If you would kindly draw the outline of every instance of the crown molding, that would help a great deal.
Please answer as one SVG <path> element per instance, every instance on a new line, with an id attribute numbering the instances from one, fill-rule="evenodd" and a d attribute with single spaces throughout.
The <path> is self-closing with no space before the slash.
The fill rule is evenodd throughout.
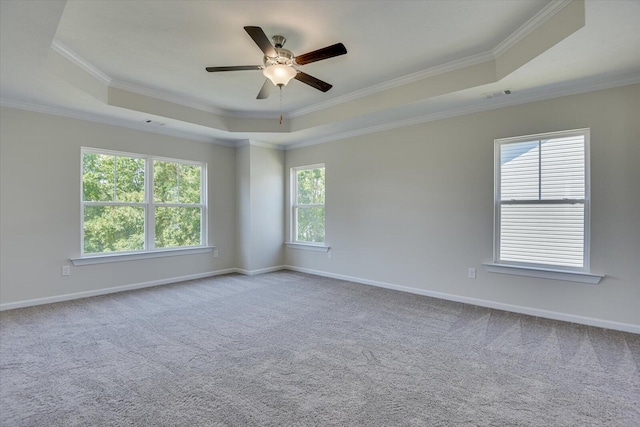
<path id="1" fill-rule="evenodd" d="M 99 69 L 67 46 L 58 40 L 54 40 L 51 45 L 52 49 L 64 57 L 102 83 L 110 87 L 174 103 L 191 108 L 226 117 L 235 117 L 244 116 L 244 113 L 240 114 L 203 103 L 177 96 L 161 91 L 138 85 L 120 80 L 113 79 Z"/>
<path id="2" fill-rule="evenodd" d="M 308 114 L 344 103 L 428 78 L 451 72 L 496 59 L 501 55 L 539 27 L 545 22 L 574 0 L 555 0 L 546 6 L 517 30 L 491 50 L 455 60 L 385 82 L 313 105 L 295 110 L 290 113 L 288 117 L 293 118 Z"/>
<path id="3" fill-rule="evenodd" d="M 492 52 L 495 58 L 499 57 L 539 27 L 569 4 L 576 0 L 555 0 L 548 4 L 540 11 L 493 49 Z"/>
<path id="4" fill-rule="evenodd" d="M 172 95 L 168 93 L 119 80 L 112 80 L 110 87 L 161 100 L 210 113 L 225 117 L 233 117 L 233 112 L 195 101 Z"/>
<path id="5" fill-rule="evenodd" d="M 551 2 L 492 50 L 465 57 L 419 71 L 337 97 L 309 106 L 300 108 L 287 113 L 283 113 L 284 118 L 291 119 L 322 110 L 335 107 L 341 104 L 439 75 L 451 72 L 492 60 L 500 56 L 543 24 L 549 19 L 573 1 L 583 0 L 556 0 Z M 259 119 L 272 117 L 272 113 L 251 111 L 236 111 L 219 108 L 211 105 L 142 86 L 125 81 L 112 79 L 92 64 L 58 40 L 53 40 L 51 48 L 91 75 L 99 81 L 111 87 L 185 106 L 221 116 L 230 118 L 243 119 Z"/>
<path id="6" fill-rule="evenodd" d="M 315 112 L 321 110 L 334 107 L 341 104 L 401 86 L 416 82 L 428 78 L 447 73 L 482 63 L 494 59 L 493 52 L 484 52 L 478 54 L 452 61 L 381 83 L 337 97 L 331 99 L 311 106 L 300 108 L 289 113 L 289 118 L 294 118 Z"/>
<path id="7" fill-rule="evenodd" d="M 429 114 L 416 117 L 334 134 L 297 143 L 286 144 L 284 150 L 289 150 L 375 133 L 451 118 L 486 111 L 573 95 L 598 91 L 636 84 L 640 84 L 640 74 L 629 74 L 620 76 L 605 77 L 601 76 L 596 79 L 586 79 L 576 82 L 550 85 L 542 89 L 532 89 L 515 94 L 508 97 L 493 98 L 484 102 L 463 107 Z"/>
<path id="8" fill-rule="evenodd" d="M 96 114 L 63 108 L 32 103 L 4 98 L 0 98 L 0 107 L 5 107 L 70 118 L 132 129 L 140 131 L 177 137 L 195 141 L 211 143 L 218 145 L 235 147 L 235 144 L 227 141 L 194 134 L 189 132 L 164 127 L 150 126 L 142 122 L 134 122 L 127 120 L 103 116 Z"/>
<path id="9" fill-rule="evenodd" d="M 285 150 L 285 147 L 282 145 L 270 143 L 262 142 L 254 140 L 249 140 L 249 144 L 253 146 L 257 146 L 259 147 L 283 151 Z"/>
<path id="10" fill-rule="evenodd" d="M 246 119 L 256 119 L 273 118 L 274 112 L 236 111 L 228 110 L 220 108 L 207 104 L 173 95 L 165 92 L 149 88 L 120 80 L 112 80 L 109 86 L 113 88 L 123 90 L 137 94 L 169 102 L 210 113 L 227 118 Z M 285 119 L 289 118 L 288 113 L 282 113 Z"/>
<path id="11" fill-rule="evenodd" d="M 251 139 L 244 139 L 236 142 L 234 146 L 239 147 L 254 146 L 271 149 L 283 151 L 285 150 L 285 146 L 277 144 L 262 142 Z"/>
<path id="12" fill-rule="evenodd" d="M 640 84 L 640 74 L 634 73 L 617 76 L 601 76 L 596 79 L 585 79 L 575 82 L 549 85 L 542 89 L 531 89 L 519 92 L 508 97 L 494 98 L 477 104 L 449 110 L 362 128 L 307 140 L 302 142 L 280 145 L 247 139 L 239 141 L 232 141 L 206 137 L 165 127 L 153 127 L 145 124 L 63 108 L 36 104 L 4 98 L 0 98 L 0 106 L 77 119 L 176 137 L 230 147 L 236 147 L 252 145 L 279 150 L 289 150 L 395 129 L 480 112 L 578 94 L 591 92 L 636 84 Z"/>
<path id="13" fill-rule="evenodd" d="M 73 51 L 61 42 L 54 39 L 50 48 L 83 70 L 100 82 L 108 86 L 112 80 L 108 75 L 104 73 L 92 64 Z"/>

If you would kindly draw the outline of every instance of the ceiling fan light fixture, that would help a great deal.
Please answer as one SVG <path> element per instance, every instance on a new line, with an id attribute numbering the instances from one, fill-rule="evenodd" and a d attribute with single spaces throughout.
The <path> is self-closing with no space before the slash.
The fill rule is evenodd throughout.
<path id="1" fill-rule="evenodd" d="M 271 80 L 274 85 L 286 85 L 290 80 L 296 76 L 297 72 L 298 71 L 291 66 L 282 64 L 276 64 L 265 67 L 263 71 L 264 76 Z"/>

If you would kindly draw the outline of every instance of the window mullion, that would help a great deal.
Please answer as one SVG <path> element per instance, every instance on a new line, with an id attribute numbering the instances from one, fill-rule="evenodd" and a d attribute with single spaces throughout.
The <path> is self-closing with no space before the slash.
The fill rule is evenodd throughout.
<path id="1" fill-rule="evenodd" d="M 538 142 L 538 199 L 542 201 L 541 189 L 542 191 L 542 167 L 541 169 L 542 161 L 542 143 L 540 139 Z"/>
<path id="2" fill-rule="evenodd" d="M 547 199 L 541 200 L 531 199 L 529 200 L 525 199 L 520 200 L 507 200 L 497 201 L 502 205 L 508 205 L 529 204 L 533 205 L 570 204 L 584 204 L 586 199 Z"/>
<path id="3" fill-rule="evenodd" d="M 176 196 L 178 205 L 180 202 L 180 176 L 181 166 L 182 165 L 178 164 L 176 170 L 176 174 L 177 174 L 176 178 L 177 188 L 177 192 Z"/>
<path id="4" fill-rule="evenodd" d="M 155 214 L 154 191 L 154 177 L 153 158 L 149 157 L 146 159 L 145 176 L 145 195 L 146 205 L 145 212 L 146 216 L 145 233 L 146 245 L 148 250 L 151 250 L 155 249 Z"/>
<path id="5" fill-rule="evenodd" d="M 114 156 L 113 175 L 114 179 L 113 180 L 113 202 L 116 202 L 117 200 L 116 187 L 117 189 L 117 168 L 116 168 L 118 156 Z"/>

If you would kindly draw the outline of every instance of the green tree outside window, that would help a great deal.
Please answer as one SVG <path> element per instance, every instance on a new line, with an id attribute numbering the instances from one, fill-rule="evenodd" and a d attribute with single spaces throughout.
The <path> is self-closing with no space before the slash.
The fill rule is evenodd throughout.
<path id="1" fill-rule="evenodd" d="M 325 239 L 325 167 L 315 167 L 295 170 L 295 197 L 296 199 L 294 205 L 295 225 L 294 236 L 296 241 L 312 243 L 322 243 Z"/>
<path id="2" fill-rule="evenodd" d="M 154 160 L 150 157 L 137 156 L 124 153 L 109 154 L 85 149 L 82 158 L 83 254 L 93 254 L 150 250 L 146 245 L 148 234 L 154 248 L 164 248 L 198 246 L 203 244 L 202 229 L 204 210 L 202 195 L 203 165 L 186 163 L 178 161 Z M 153 169 L 151 195 L 146 195 L 146 174 Z M 146 217 L 152 213 L 155 225 L 151 231 L 146 223 Z"/>

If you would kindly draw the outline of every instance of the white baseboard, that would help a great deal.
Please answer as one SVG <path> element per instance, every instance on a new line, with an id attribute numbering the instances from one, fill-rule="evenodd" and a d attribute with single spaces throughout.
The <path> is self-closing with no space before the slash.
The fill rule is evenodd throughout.
<path id="1" fill-rule="evenodd" d="M 54 296 L 20 301 L 9 303 L 0 304 L 0 311 L 67 301 L 72 300 L 138 289 L 175 283 L 185 281 L 233 273 L 238 273 L 251 276 L 261 274 L 282 270 L 286 267 L 283 266 L 273 267 L 255 270 L 247 270 L 236 268 L 232 268 L 190 275 L 181 276 L 151 281 L 101 289 Z"/>
<path id="2" fill-rule="evenodd" d="M 350 276 L 342 275 L 323 271 L 293 266 L 285 265 L 284 268 L 288 270 L 300 272 L 373 286 L 396 290 L 440 299 L 464 303 L 489 308 L 518 313 L 555 320 L 563 321 L 632 333 L 640 334 L 640 325 L 631 324 L 605 320 L 534 308 L 468 297 L 393 284 Z"/>
<path id="3" fill-rule="evenodd" d="M 251 276 L 261 274 L 278 271 L 286 269 L 286 267 L 281 265 L 282 266 L 278 266 L 261 269 L 253 270 L 248 270 L 237 268 L 234 269 L 235 272 L 245 275 Z"/>
<path id="4" fill-rule="evenodd" d="M 238 273 L 250 276 L 283 270 L 288 270 L 348 281 L 446 300 L 469 304 L 539 317 L 633 333 L 640 334 L 640 325 L 630 324 L 593 318 L 504 303 L 427 290 L 338 274 L 317 270 L 287 265 L 283 265 L 263 269 L 251 270 L 232 268 L 164 279 L 96 290 L 21 301 L 10 303 L 0 304 L 0 311 L 72 300 L 168 284 L 232 273 Z"/>
<path id="5" fill-rule="evenodd" d="M 109 288 L 74 293 L 34 299 L 26 300 L 10 303 L 0 304 L 0 311 L 60 302 L 90 297 L 150 287 L 209 277 L 238 272 L 234 267 L 229 269 L 219 270 L 196 274 L 169 278 Z"/>

